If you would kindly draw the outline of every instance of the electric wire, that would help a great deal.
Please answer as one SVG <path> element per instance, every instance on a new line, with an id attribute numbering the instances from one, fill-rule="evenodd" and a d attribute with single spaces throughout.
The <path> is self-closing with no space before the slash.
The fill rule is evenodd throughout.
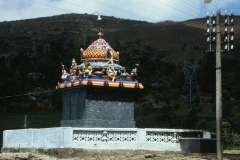
<path id="1" fill-rule="evenodd" d="M 181 7 L 183 9 L 187 11 L 197 15 L 200 13 L 198 12 L 197 11 L 192 9 L 192 8 L 186 6 L 185 3 L 186 2 L 184 2 L 180 4 L 176 2 L 178 1 L 175 1 L 175 5 L 178 4 L 179 8 Z M 202 14 L 201 12 L 200 14 Z M 183 7 L 184 7 L 185 8 L 183 8 Z M 186 9 L 187 9 L 188 10 L 186 10 Z"/>
<path id="2" fill-rule="evenodd" d="M 158 10 L 154 10 L 156 9 L 152 10 L 153 8 L 152 6 L 152 9 L 146 9 L 146 5 L 145 8 L 137 6 L 135 5 L 138 4 L 130 1 L 126 2 L 124 2 L 121 0 L 118 1 L 120 2 L 133 7 L 136 8 L 140 9 L 141 11 L 145 11 L 152 14 L 156 16 L 156 15 L 163 16 L 164 15 L 165 15 L 165 16 L 164 17 L 169 18 L 169 16 L 167 16 L 166 15 L 166 14 L 164 14 L 162 15 L 162 12 L 161 15 L 158 14 L 159 13 Z"/>
<path id="3" fill-rule="evenodd" d="M 140 2 L 136 2 L 136 0 L 134 3 L 134 0 L 126 2 L 124 0 L 124 2 L 121 0 L 117 0 L 119 1 L 126 4 L 127 5 L 131 5 L 129 6 L 136 7 L 138 4 L 138 6 L 142 5 L 142 7 L 137 7 L 140 9 L 144 11 L 149 11 L 147 12 L 154 14 L 152 15 L 156 15 L 157 12 L 159 16 L 165 15 L 164 17 L 176 19 L 185 20 L 181 17 L 179 17 L 175 15 L 171 15 L 156 8 L 154 8 L 154 7 L 144 3 Z M 148 8 L 148 10 L 145 9 Z"/>
<path id="4" fill-rule="evenodd" d="M 212 0 L 210 3 L 211 5 L 217 7 L 217 8 L 220 7 L 221 9 L 221 3 L 219 2 L 214 1 L 216 0 Z M 235 11 L 234 10 L 235 14 L 239 14 L 239 12 Z"/>
<path id="5" fill-rule="evenodd" d="M 221 6 L 217 3 L 216 4 L 214 0 L 211 0 L 211 2 L 209 4 L 213 6 L 217 7 Z"/>
<path id="6" fill-rule="evenodd" d="M 205 8 L 201 8 L 201 7 L 195 7 L 198 6 L 200 4 L 194 3 L 195 1 L 191 1 L 191 3 L 188 3 L 189 1 L 183 1 L 183 0 L 179 0 L 182 1 L 183 3 L 185 3 L 201 11 L 202 9 L 205 10 L 206 12 L 208 12 L 208 10 L 206 10 Z M 195 5 L 192 5 L 193 2 Z M 195 5 L 197 5 L 195 6 Z"/>
<path id="7" fill-rule="evenodd" d="M 85 7 L 82 5 L 80 5 L 73 3 L 70 2 L 65 0 L 61 0 L 62 2 L 75 6 L 79 6 L 77 7 L 83 8 L 88 10 L 92 10 L 90 11 L 95 12 L 95 10 Z"/>
<path id="8" fill-rule="evenodd" d="M 54 8 L 65 11 L 72 13 L 74 12 L 61 8 L 57 7 L 43 3 L 33 0 L 28 0 L 33 2 L 39 4 L 50 7 Z"/>
<path id="9" fill-rule="evenodd" d="M 38 94 L 44 93 L 53 92 L 57 90 L 46 90 L 48 91 L 43 91 L 39 92 L 29 93 L 17 95 L 13 95 L 9 96 L 0 97 L 0 99 L 9 98 L 18 97 L 22 96 L 26 96 Z"/>
<path id="10" fill-rule="evenodd" d="M 130 15 L 132 15 L 136 17 L 138 17 L 147 21 L 149 21 L 149 18 L 141 16 L 132 12 L 127 11 L 109 4 L 102 2 L 101 2 L 94 0 L 89 0 L 92 1 L 94 3 L 96 3 L 111 9 L 116 10 L 123 13 Z M 135 8 L 143 10 L 147 12 L 152 13 L 155 15 L 157 14 L 152 12 L 154 11 L 150 11 L 139 6 L 139 4 L 144 4 L 144 6 L 152 9 L 154 8 L 146 4 L 139 2 L 137 4 L 135 0 L 135 4 L 133 1 L 128 1 L 128 3 L 127 5 L 131 6 Z M 171 5 L 169 5 L 160 1 L 156 0 L 156 1 L 160 2 L 165 5 L 169 7 L 173 8 L 181 12 L 192 16 L 196 18 L 197 16 L 194 15 L 184 11 L 182 6 L 181 9 L 179 9 Z M 43 3 L 33 0 L 28 0 L 42 5 L 43 5 L 54 8 L 66 11 L 72 13 L 74 12 L 64 9 L 60 8 Z M 92 9 L 82 6 L 81 6 L 77 4 L 71 3 L 63 0 L 63 2 L 68 4 L 76 6 L 87 9 L 93 11 Z M 165 17 L 169 17 L 171 16 L 172 18 L 178 16 L 174 16 L 170 15 L 166 16 L 166 14 L 166 13 L 161 11 L 161 17 L 163 13 L 165 16 Z M 200 8 L 198 8 L 190 4 L 191 3 L 184 2 L 184 4 L 186 4 L 198 9 Z M 193 12 L 195 11 L 185 6 L 183 7 L 187 8 Z M 119 1 L 121 2 L 127 4 L 125 3 L 127 2 Z M 160 13 L 158 10 L 157 13 Z M 151 19 L 151 20 L 155 21 L 152 19 Z M 197 13 L 196 11 L 195 13 Z M 183 19 L 182 17 L 181 19 Z M 179 20 L 179 17 L 178 18 Z"/>
<path id="11" fill-rule="evenodd" d="M 109 8 L 115 11 L 117 10 L 117 11 L 127 14 L 137 17 L 141 18 L 141 20 L 150 21 L 148 20 L 152 20 L 155 21 L 152 19 L 147 17 L 139 16 L 139 15 L 132 12 L 130 12 L 126 10 L 116 7 L 112 5 L 110 5 L 107 3 L 101 2 L 94 0 L 88 0 L 91 1 L 95 3 L 99 4 L 103 6 L 106 6 L 109 10 Z"/>
<path id="12" fill-rule="evenodd" d="M 190 15 L 194 17 L 196 16 L 191 14 L 190 14 L 177 8 L 162 2 L 163 1 L 156 0 L 156 1 L 161 3 L 167 6 L 177 10 L 184 13 L 188 15 Z"/>

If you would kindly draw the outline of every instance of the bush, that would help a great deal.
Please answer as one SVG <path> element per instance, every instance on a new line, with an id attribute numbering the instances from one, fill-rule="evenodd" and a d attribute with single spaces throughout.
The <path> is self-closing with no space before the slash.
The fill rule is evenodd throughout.
<path id="1" fill-rule="evenodd" d="M 227 149 L 233 149 L 240 148 L 240 135 L 232 131 L 231 130 L 231 125 L 227 122 L 223 122 L 223 136 L 224 148 Z"/>
<path id="2" fill-rule="evenodd" d="M 20 111 L 21 107 L 21 105 L 15 102 L 11 102 L 8 106 L 7 110 L 9 114 L 10 113 L 18 113 Z"/>

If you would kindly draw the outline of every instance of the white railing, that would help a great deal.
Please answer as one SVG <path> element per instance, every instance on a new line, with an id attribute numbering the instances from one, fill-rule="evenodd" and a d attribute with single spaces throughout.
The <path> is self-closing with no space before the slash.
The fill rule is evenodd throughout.
<path id="1" fill-rule="evenodd" d="M 98 142 L 102 141 L 109 142 L 132 142 L 136 141 L 137 133 L 136 131 L 102 131 L 104 132 L 98 131 L 89 131 L 73 130 L 73 142 Z"/>

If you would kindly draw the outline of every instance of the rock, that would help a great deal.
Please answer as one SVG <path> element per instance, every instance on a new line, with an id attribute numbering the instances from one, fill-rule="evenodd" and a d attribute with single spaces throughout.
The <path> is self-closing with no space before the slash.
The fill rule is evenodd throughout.
<path id="1" fill-rule="evenodd" d="M 145 158 L 151 158 L 156 157 L 156 154 L 145 154 Z"/>
<path id="2" fill-rule="evenodd" d="M 134 156 L 133 155 L 133 154 L 128 152 L 127 152 L 125 156 L 129 158 Z"/>

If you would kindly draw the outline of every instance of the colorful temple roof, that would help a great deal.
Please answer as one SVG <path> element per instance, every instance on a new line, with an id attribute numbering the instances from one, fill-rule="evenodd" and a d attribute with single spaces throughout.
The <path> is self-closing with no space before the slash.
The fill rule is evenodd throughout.
<path id="1" fill-rule="evenodd" d="M 98 34 L 99 38 L 96 40 L 85 50 L 81 48 L 80 53 L 82 58 L 79 66 L 73 57 L 71 69 L 69 71 L 66 70 L 65 65 L 62 65 L 62 82 L 59 82 L 56 88 L 59 89 L 76 87 L 81 86 L 109 87 L 128 88 L 142 89 L 145 87 L 140 83 L 138 82 L 137 78 L 137 69 L 139 65 L 136 63 L 130 73 L 127 73 L 125 68 L 119 64 L 119 57 L 120 53 L 118 51 L 114 51 L 109 44 L 102 38 L 103 34 L 101 27 Z"/>
<path id="2" fill-rule="evenodd" d="M 85 51 L 85 54 L 86 58 L 104 58 L 107 51 L 110 50 L 111 50 L 113 55 L 113 59 L 114 59 L 118 60 L 119 58 L 119 52 L 114 51 L 108 43 L 103 39 L 98 39 L 92 43 Z"/>

